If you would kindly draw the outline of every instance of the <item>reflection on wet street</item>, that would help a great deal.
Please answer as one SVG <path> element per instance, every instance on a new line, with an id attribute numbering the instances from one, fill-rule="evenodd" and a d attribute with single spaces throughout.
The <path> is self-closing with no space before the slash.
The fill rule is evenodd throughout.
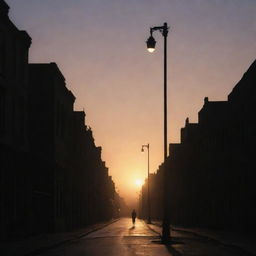
<path id="1" fill-rule="evenodd" d="M 94 232 L 80 239 L 65 246 L 60 247 L 47 253 L 42 254 L 40 255 L 55 256 L 88 256 L 100 255 L 109 256 L 118 256 L 123 255 L 127 256 L 144 255 L 152 256 L 155 255 L 160 256 L 170 255 L 166 247 L 163 245 L 152 242 L 158 240 L 159 236 L 154 232 L 148 228 L 146 224 L 142 221 L 137 219 L 134 227 L 130 218 L 124 218 L 100 230 Z"/>

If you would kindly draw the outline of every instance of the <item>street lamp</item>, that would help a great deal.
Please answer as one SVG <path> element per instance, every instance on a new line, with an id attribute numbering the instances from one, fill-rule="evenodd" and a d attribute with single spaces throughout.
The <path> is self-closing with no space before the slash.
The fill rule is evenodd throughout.
<path id="1" fill-rule="evenodd" d="M 149 144 L 145 144 L 147 145 L 142 145 L 141 151 L 144 152 L 144 147 L 146 147 L 148 152 L 148 188 L 147 186 L 148 190 L 148 201 L 147 199 L 148 203 L 148 222 L 146 223 L 151 224 L 151 218 L 150 209 L 151 211 L 150 206 L 150 190 L 149 179 L 150 175 L 149 168 Z"/>
<path id="2" fill-rule="evenodd" d="M 155 49 L 156 42 L 153 36 L 152 35 L 153 31 L 150 31 L 151 35 L 148 39 L 146 43 L 147 43 L 147 48 L 150 53 L 152 53 L 156 50 Z"/>
<path id="3" fill-rule="evenodd" d="M 164 38 L 164 157 L 163 184 L 164 188 L 163 197 L 163 211 L 162 232 L 162 242 L 165 243 L 169 243 L 170 241 L 170 225 L 169 214 L 168 195 L 168 178 L 166 165 L 167 161 L 167 37 L 169 28 L 166 22 L 165 24 L 164 22 L 163 26 L 159 26 L 153 27 L 150 28 L 150 36 L 146 42 L 147 44 L 147 48 L 149 52 L 154 52 L 155 48 L 156 42 L 153 36 L 153 32 L 157 30 L 159 30 L 163 36 Z"/>

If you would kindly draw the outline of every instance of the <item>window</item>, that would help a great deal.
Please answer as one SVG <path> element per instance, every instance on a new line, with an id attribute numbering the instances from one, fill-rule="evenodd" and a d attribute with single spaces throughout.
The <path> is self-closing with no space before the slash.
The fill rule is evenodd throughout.
<path id="1" fill-rule="evenodd" d="M 0 137 L 3 133 L 5 128 L 5 98 L 4 89 L 0 88 Z"/>
<path id="2" fill-rule="evenodd" d="M 21 143 L 23 143 L 25 139 L 25 113 L 24 102 L 24 98 L 20 98 L 19 101 L 19 121 L 18 119 L 19 125 L 18 123 L 19 130 L 16 132 L 19 132 L 19 139 Z"/>
<path id="3" fill-rule="evenodd" d="M 5 40 L 4 36 L 4 32 L 2 31 L 0 31 L 0 76 L 4 76 L 3 75 L 5 71 L 5 44 L 4 40 Z"/>
<path id="4" fill-rule="evenodd" d="M 11 57 L 10 56 L 12 67 L 12 71 L 11 75 L 16 76 L 17 63 L 16 62 L 16 56 L 17 52 L 16 47 L 16 42 L 15 38 L 11 38 L 11 44 L 10 42 L 11 49 L 11 53 L 10 51 Z"/>

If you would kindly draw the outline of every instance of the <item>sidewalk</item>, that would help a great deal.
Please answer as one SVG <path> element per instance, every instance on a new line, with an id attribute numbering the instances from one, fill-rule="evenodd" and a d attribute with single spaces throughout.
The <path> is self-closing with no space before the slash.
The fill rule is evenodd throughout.
<path id="1" fill-rule="evenodd" d="M 215 231 L 206 229 L 198 228 L 187 228 L 175 226 L 172 226 L 172 230 L 178 232 L 185 232 L 201 237 L 216 241 L 221 244 L 223 245 L 235 247 L 240 249 L 250 254 L 255 255 L 256 255 L 256 232 L 254 233 L 242 234 L 244 233 L 239 233 L 224 231 Z M 159 234 L 161 234 L 161 222 L 157 221 L 153 221 L 152 224 L 147 224 L 150 228 Z"/>
<path id="2" fill-rule="evenodd" d="M 58 246 L 72 241 L 80 238 L 89 234 L 90 233 L 109 225 L 114 222 L 118 220 L 117 219 L 106 222 L 103 222 L 92 225 L 75 231 L 69 232 L 58 233 L 50 234 L 44 234 L 31 237 L 19 241 L 13 242 L 0 242 L 0 256 L 29 256 L 36 255 L 43 252 L 47 250 Z"/>

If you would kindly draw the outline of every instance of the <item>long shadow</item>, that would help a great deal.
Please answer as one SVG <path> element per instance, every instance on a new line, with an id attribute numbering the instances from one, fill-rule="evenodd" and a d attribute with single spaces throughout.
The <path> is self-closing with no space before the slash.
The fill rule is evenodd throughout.
<path id="1" fill-rule="evenodd" d="M 182 242 L 177 241 L 173 240 L 169 243 L 167 244 L 163 244 L 161 240 L 161 236 L 160 235 L 160 240 L 154 241 L 152 241 L 153 243 L 162 244 L 166 247 L 169 253 L 173 256 L 182 256 L 182 254 L 177 251 L 172 245 L 178 244 L 182 244 Z"/>
<path id="2" fill-rule="evenodd" d="M 178 252 L 175 248 L 172 247 L 171 244 L 168 244 L 164 246 L 167 248 L 167 249 L 170 254 L 171 252 L 171 255 L 176 256 L 181 256 L 182 254 Z"/>

